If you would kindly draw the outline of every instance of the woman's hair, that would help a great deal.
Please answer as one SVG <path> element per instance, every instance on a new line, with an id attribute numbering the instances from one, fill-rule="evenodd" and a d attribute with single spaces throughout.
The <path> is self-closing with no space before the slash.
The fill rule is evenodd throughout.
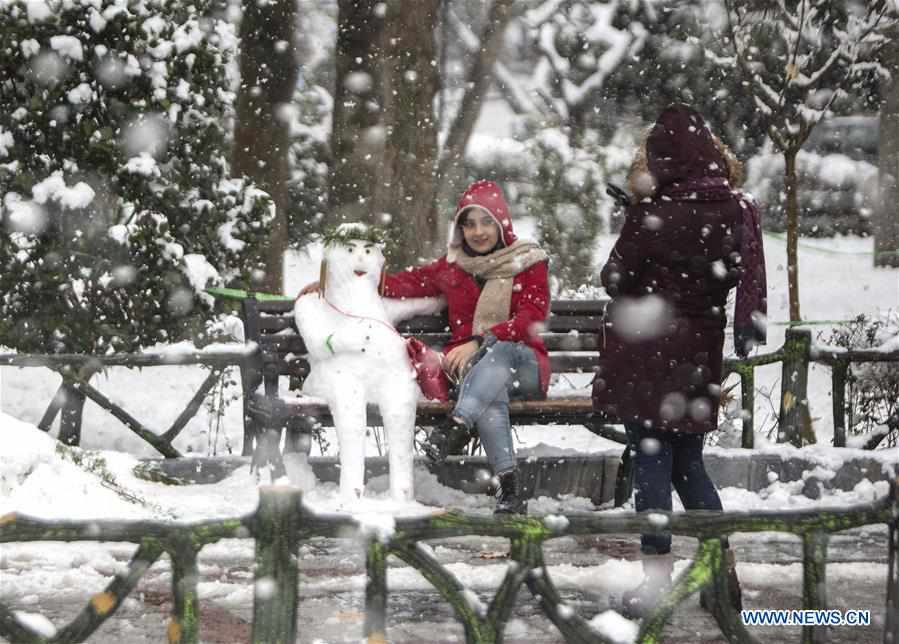
<path id="1" fill-rule="evenodd" d="M 657 187 L 655 179 L 650 172 L 648 166 L 646 146 L 648 135 L 650 130 L 648 129 L 644 134 L 641 142 L 637 147 L 635 154 L 627 175 L 627 185 L 633 202 L 638 202 L 644 198 L 653 196 Z"/>
<path id="2" fill-rule="evenodd" d="M 725 143 L 716 135 L 712 134 L 713 141 L 719 152 L 724 157 L 727 167 L 728 174 L 727 178 L 731 186 L 735 188 L 741 186 L 744 180 L 744 168 L 742 163 Z"/>

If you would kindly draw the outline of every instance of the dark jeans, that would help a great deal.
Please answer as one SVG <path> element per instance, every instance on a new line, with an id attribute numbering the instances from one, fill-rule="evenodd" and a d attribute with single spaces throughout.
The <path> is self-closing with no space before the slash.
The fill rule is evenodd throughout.
<path id="1" fill-rule="evenodd" d="M 626 424 L 629 445 L 633 458 L 635 498 L 635 509 L 639 512 L 650 510 L 672 511 L 671 489 L 673 485 L 686 509 L 723 510 L 720 498 L 704 467 L 702 456 L 703 434 L 691 434 L 660 431 L 637 424 Z M 641 539 L 641 549 L 644 554 L 665 554 L 671 551 L 671 534 L 642 534 Z"/>

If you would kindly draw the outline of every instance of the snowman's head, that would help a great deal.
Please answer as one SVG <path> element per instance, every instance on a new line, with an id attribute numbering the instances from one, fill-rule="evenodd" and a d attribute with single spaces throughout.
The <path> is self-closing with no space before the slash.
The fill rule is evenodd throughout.
<path id="1" fill-rule="evenodd" d="M 358 287 L 367 282 L 373 290 L 382 291 L 385 260 L 382 248 L 382 234 L 377 230 L 360 223 L 341 224 L 333 233 L 326 236 L 321 271 L 321 292 L 325 291 L 325 284 L 329 288 L 337 289 Z"/>

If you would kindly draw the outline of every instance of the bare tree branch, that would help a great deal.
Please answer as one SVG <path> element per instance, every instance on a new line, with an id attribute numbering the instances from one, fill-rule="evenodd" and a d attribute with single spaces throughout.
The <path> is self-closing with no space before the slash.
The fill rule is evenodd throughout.
<path id="1" fill-rule="evenodd" d="M 460 163 L 477 119 L 487 90 L 493 77 L 491 71 L 498 56 L 504 30 L 515 14 L 515 0 L 493 0 L 484 29 L 480 37 L 481 49 L 480 54 L 475 60 L 466 77 L 465 85 L 467 89 L 448 133 L 438 167 L 438 177 L 444 177 L 451 166 Z"/>
<path id="2" fill-rule="evenodd" d="M 493 70 L 498 87 L 505 99 L 516 114 L 526 114 L 538 111 L 543 111 L 543 107 L 531 99 L 502 61 L 496 60 Z M 480 48 L 480 42 L 472 30 L 458 16 L 454 10 L 449 9 L 447 13 L 448 24 L 458 37 L 460 42 L 468 54 L 476 54 Z"/>

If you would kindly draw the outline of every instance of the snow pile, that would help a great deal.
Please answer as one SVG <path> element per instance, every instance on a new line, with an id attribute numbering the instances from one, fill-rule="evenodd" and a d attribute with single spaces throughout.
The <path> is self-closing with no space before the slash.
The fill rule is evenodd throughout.
<path id="1" fill-rule="evenodd" d="M 597 615 L 590 621 L 590 625 L 595 631 L 615 644 L 628 644 L 636 640 L 639 630 L 637 622 L 630 621 L 611 609 Z"/>
<path id="2" fill-rule="evenodd" d="M 120 452 L 87 450 L 64 446 L 34 426 L 0 412 L 0 432 L 11 439 L 0 455 L 0 516 L 13 512 L 45 519 L 98 520 L 103 519 L 134 520 L 190 521 L 238 516 L 254 512 L 258 504 L 258 484 L 267 482 L 250 473 L 248 465 L 239 468 L 224 480 L 212 485 L 170 486 L 137 478 L 133 470 L 140 462 L 132 456 Z M 365 497 L 349 502 L 339 494 L 337 484 L 311 481 L 315 486 L 304 491 L 303 504 L 313 512 L 351 514 L 357 519 L 361 532 L 385 538 L 392 534 L 395 517 L 428 515 L 447 506 L 487 511 L 492 507 L 487 496 L 470 495 L 441 485 L 429 471 L 419 468 L 414 473 L 419 500 L 396 501 L 389 492 L 386 475 L 368 481 Z"/>
<path id="3" fill-rule="evenodd" d="M 49 177 L 33 186 L 32 191 L 35 202 L 42 205 L 50 201 L 57 201 L 63 208 L 74 209 L 83 208 L 90 204 L 95 195 L 94 190 L 85 183 L 80 181 L 70 187 L 66 183 L 62 173 L 58 170 Z"/>
<path id="4" fill-rule="evenodd" d="M 57 630 L 50 620 L 40 614 L 21 611 L 14 611 L 15 615 L 21 623 L 36 632 L 43 637 L 49 639 L 53 637 L 57 634 Z"/>
<path id="5" fill-rule="evenodd" d="M 34 427 L 16 420 L 4 414 L 0 414 L 0 422 L 6 436 L 14 436 L 0 455 L 0 515 L 10 512 L 17 512 L 43 518 L 93 519 L 101 515 L 132 519 L 165 516 L 161 509 L 120 483 L 115 473 L 135 462 L 134 458 L 124 454 L 109 452 L 103 454 L 63 446 L 52 438 Z"/>

